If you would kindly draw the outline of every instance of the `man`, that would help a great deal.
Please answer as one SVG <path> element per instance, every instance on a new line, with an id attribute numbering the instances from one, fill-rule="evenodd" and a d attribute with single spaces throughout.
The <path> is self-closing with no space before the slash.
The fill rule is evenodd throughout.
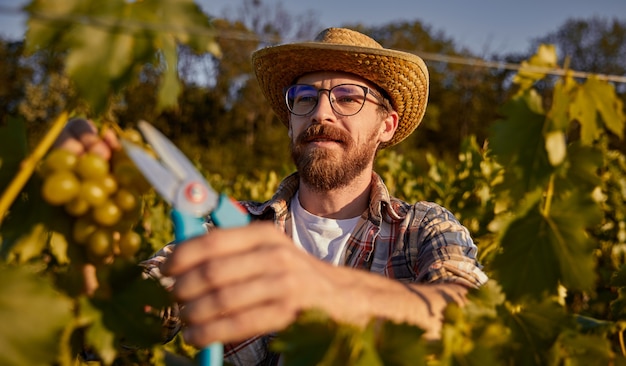
<path id="1" fill-rule="evenodd" d="M 168 246 L 144 264 L 150 274 L 173 279 L 172 292 L 180 303 L 186 341 L 199 346 L 218 341 L 225 343 L 225 359 L 235 364 L 272 364 L 277 358 L 268 351 L 269 335 L 288 326 L 303 309 L 319 308 L 338 321 L 364 325 L 373 317 L 414 324 L 426 330 L 425 338 L 434 339 L 439 336 L 443 308 L 452 301 L 462 304 L 468 289 L 482 285 L 487 279 L 476 260 L 476 248 L 467 231 L 447 210 L 435 204 L 423 202 L 408 204 L 390 196 L 380 177 L 372 171 L 377 150 L 399 143 L 415 129 L 424 115 L 428 91 L 428 74 L 424 62 L 415 55 L 383 48 L 368 36 L 346 29 L 332 28 L 324 31 L 312 42 L 289 44 L 261 49 L 253 54 L 252 59 L 259 84 L 271 106 L 288 129 L 292 153 L 298 172 L 286 178 L 270 201 L 264 203 L 242 202 L 255 220 L 250 226 L 212 231 L 175 248 Z"/>

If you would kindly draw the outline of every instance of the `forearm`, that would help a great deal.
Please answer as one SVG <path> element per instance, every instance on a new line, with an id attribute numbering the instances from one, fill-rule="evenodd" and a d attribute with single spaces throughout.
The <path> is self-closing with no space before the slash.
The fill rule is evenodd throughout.
<path id="1" fill-rule="evenodd" d="M 439 338 L 445 307 L 452 302 L 463 304 L 467 293 L 467 288 L 461 285 L 452 283 L 434 284 L 406 284 L 374 274 L 341 267 L 341 274 L 337 281 L 338 291 L 342 292 L 338 297 L 343 304 L 331 304 L 331 315 L 337 320 L 346 321 L 364 326 L 371 318 L 379 318 L 386 319 L 396 322 L 404 322 L 418 326 L 426 331 L 425 337 L 429 339 Z"/>

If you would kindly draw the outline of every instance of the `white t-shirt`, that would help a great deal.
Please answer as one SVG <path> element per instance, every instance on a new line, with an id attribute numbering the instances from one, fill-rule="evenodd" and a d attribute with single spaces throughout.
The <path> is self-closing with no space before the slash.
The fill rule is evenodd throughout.
<path id="1" fill-rule="evenodd" d="M 291 235 L 295 244 L 317 258 L 335 265 L 343 264 L 344 259 L 345 249 L 348 240 L 359 219 L 359 216 L 347 219 L 333 219 L 316 216 L 305 210 L 300 204 L 299 199 L 299 195 L 296 193 L 293 198 L 290 206 L 291 214 Z"/>

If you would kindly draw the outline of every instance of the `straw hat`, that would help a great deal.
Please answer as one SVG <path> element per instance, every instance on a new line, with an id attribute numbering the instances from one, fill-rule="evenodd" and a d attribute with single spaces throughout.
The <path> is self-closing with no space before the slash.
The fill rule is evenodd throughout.
<path id="1" fill-rule="evenodd" d="M 429 79 L 426 65 L 420 57 L 409 53 L 384 48 L 370 37 L 355 31 L 343 28 L 330 28 L 321 32 L 313 42 L 286 44 L 260 49 L 252 54 L 252 61 L 259 84 L 266 98 L 283 123 L 288 126 L 289 120 L 289 112 L 285 103 L 284 88 L 290 85 L 299 77 L 305 74 L 318 71 L 340 71 L 355 74 L 372 82 L 387 92 L 393 107 L 399 115 L 399 124 L 394 137 L 382 147 L 394 146 L 412 133 L 422 120 L 427 104 Z"/>

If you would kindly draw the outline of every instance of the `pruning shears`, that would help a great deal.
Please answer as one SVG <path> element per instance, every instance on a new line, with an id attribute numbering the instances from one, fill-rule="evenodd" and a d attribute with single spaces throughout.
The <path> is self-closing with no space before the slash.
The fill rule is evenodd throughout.
<path id="1" fill-rule="evenodd" d="M 137 126 L 158 157 L 154 158 L 142 148 L 130 142 L 122 140 L 122 144 L 128 155 L 142 173 L 155 189 L 172 207 L 171 216 L 174 224 L 175 240 L 178 245 L 188 239 L 204 234 L 206 230 L 204 224 L 208 216 L 219 227 L 232 227 L 243 226 L 249 223 L 249 214 L 237 202 L 222 194 L 218 194 L 179 149 L 159 131 L 147 122 L 141 121 Z M 223 347 L 221 343 L 214 343 L 201 350 L 198 359 L 201 366 L 221 366 L 223 362 Z"/>

